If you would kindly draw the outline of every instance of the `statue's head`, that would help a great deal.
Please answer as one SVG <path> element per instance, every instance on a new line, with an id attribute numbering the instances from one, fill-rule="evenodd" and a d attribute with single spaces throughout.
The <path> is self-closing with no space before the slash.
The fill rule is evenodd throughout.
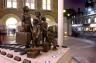
<path id="1" fill-rule="evenodd" d="M 34 18 L 33 21 L 33 25 L 36 24 L 38 24 L 38 19 Z"/>
<path id="2" fill-rule="evenodd" d="M 24 14 L 26 10 L 28 13 L 29 11 L 29 10 L 28 6 L 24 6 L 23 8 Z"/>
<path id="3" fill-rule="evenodd" d="M 53 28 L 54 27 L 50 26 L 48 27 L 48 31 L 53 32 Z"/>
<path id="4" fill-rule="evenodd" d="M 41 19 L 42 21 L 46 21 L 46 20 L 45 16 L 42 16 Z"/>
<path id="5" fill-rule="evenodd" d="M 36 17 L 40 17 L 41 16 L 40 12 L 35 12 Z"/>

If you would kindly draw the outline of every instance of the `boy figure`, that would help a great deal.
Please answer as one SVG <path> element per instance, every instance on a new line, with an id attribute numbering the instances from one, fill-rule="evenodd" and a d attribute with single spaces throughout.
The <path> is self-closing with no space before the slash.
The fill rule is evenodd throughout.
<path id="1" fill-rule="evenodd" d="M 56 46 L 57 44 L 57 42 L 54 38 L 53 31 L 53 27 L 51 25 L 48 29 L 47 36 L 47 42 L 53 43 L 54 47 L 53 45 L 53 50 L 57 50 Z"/>
<path id="2" fill-rule="evenodd" d="M 37 48 L 40 44 L 39 41 L 40 43 L 39 37 L 40 39 L 40 25 L 38 25 L 38 20 L 37 19 L 33 19 L 33 29 L 32 33 L 33 37 L 32 46 L 34 48 L 35 44 Z"/>
<path id="3" fill-rule="evenodd" d="M 44 42 L 44 38 L 45 38 L 47 34 L 47 30 L 48 24 L 47 24 L 45 16 L 42 16 L 41 19 L 43 21 L 42 26 L 43 29 L 42 34 L 43 38 L 42 42 Z M 46 39 L 47 41 L 47 38 Z"/>

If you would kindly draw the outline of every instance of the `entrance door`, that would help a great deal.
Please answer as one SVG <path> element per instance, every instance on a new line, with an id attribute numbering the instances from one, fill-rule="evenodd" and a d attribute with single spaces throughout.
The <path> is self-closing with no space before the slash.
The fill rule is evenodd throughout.
<path id="1" fill-rule="evenodd" d="M 7 31 L 7 35 L 14 35 L 16 33 L 13 31 L 16 31 L 16 25 L 15 25 L 17 22 L 18 21 L 14 18 L 9 18 L 6 22 Z"/>

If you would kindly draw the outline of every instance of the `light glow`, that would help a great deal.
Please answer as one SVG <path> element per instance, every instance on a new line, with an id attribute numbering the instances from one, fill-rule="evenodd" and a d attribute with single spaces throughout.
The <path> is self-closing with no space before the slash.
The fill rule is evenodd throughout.
<path id="1" fill-rule="evenodd" d="M 9 18 L 6 22 L 6 26 L 9 28 L 16 28 L 16 25 L 15 25 L 17 22 L 18 21 L 14 18 Z"/>
<path id="2" fill-rule="evenodd" d="M 66 12 L 66 10 L 63 10 L 63 12 Z"/>
<path id="3" fill-rule="evenodd" d="M 89 7 L 88 11 L 92 11 L 91 7 L 90 9 Z"/>

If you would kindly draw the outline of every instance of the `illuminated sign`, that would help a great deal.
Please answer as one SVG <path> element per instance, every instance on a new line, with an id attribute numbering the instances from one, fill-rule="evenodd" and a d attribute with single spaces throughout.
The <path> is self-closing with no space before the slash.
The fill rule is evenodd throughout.
<path id="1" fill-rule="evenodd" d="M 82 26 L 82 24 L 73 24 L 75 25 L 70 25 L 73 27 Z"/>
<path id="2" fill-rule="evenodd" d="M 96 24 L 90 24 L 90 27 L 96 27 Z"/>

